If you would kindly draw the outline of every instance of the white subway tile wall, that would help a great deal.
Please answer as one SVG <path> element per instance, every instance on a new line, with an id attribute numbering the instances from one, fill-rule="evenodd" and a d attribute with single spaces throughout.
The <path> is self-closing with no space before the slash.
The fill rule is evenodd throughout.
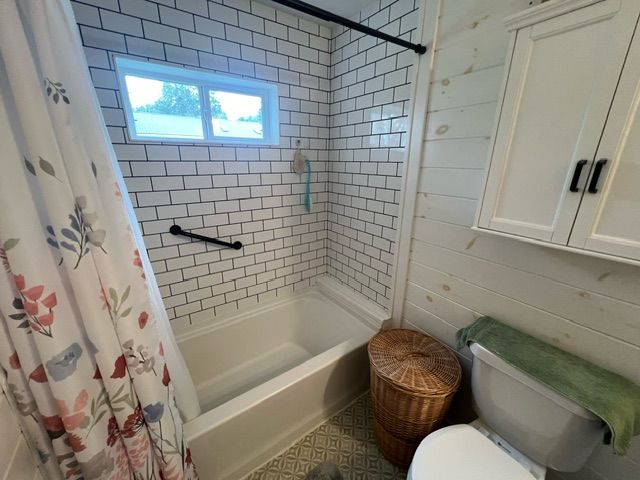
<path id="1" fill-rule="evenodd" d="M 383 306 L 389 304 L 395 230 L 411 66 L 415 53 L 340 28 L 332 32 L 328 27 L 250 0 L 112 0 L 108 1 L 72 0 L 92 78 L 111 139 L 143 232 L 145 243 L 170 317 L 177 328 L 204 321 L 310 285 L 316 276 L 329 273 Z M 279 86 L 281 142 L 275 147 L 142 143 L 129 141 L 114 69 L 114 54 L 147 59 L 269 81 Z M 379 29 L 410 39 L 416 23 L 414 0 L 375 1 L 357 18 Z M 307 214 L 303 205 L 304 178 L 292 172 L 290 165 L 297 139 L 311 161 L 313 210 Z M 244 243 L 241 252 L 172 236 L 168 230 L 173 223 L 196 233 Z"/>
<path id="2" fill-rule="evenodd" d="M 391 301 L 392 274 L 403 160 L 413 63 L 416 56 L 414 52 L 357 32 L 339 27 L 334 30 L 331 55 L 330 137 L 328 199 L 328 273 L 388 309 Z M 390 34 L 416 43 L 418 2 L 413 0 L 394 1 L 376 0 L 352 19 Z"/>

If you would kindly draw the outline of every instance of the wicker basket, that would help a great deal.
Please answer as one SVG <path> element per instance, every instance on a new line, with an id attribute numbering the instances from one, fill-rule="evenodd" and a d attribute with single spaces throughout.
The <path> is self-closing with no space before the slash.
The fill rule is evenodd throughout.
<path id="1" fill-rule="evenodd" d="M 407 467 L 420 441 L 441 423 L 461 380 L 461 368 L 453 353 L 431 337 L 415 331 L 400 329 L 379 332 L 371 341 L 368 348 L 371 367 L 371 391 L 373 400 L 374 420 L 374 432 L 378 446 L 384 456 L 397 465 Z"/>
<path id="2" fill-rule="evenodd" d="M 385 457 L 393 464 L 406 468 L 410 465 L 414 454 L 420 442 L 409 442 L 395 437 L 385 430 L 374 417 L 374 436 L 377 444 Z"/>

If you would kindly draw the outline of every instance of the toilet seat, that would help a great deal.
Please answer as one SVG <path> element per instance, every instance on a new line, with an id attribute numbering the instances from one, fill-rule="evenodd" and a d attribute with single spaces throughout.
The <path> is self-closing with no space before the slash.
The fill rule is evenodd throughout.
<path id="1" fill-rule="evenodd" d="M 430 434 L 420 444 L 414 456 L 407 480 L 536 480 L 531 473 L 499 447 L 472 426 L 464 424 L 445 427 Z"/>

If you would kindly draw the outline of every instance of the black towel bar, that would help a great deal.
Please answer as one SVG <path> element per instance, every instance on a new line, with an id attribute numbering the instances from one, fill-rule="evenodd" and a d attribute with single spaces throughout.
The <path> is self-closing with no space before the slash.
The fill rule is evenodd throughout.
<path id="1" fill-rule="evenodd" d="M 192 238 L 231 248 L 238 250 L 242 249 L 243 245 L 240 241 L 228 242 L 213 238 L 189 232 L 183 230 L 180 226 L 176 225 L 172 225 L 169 230 L 170 233 L 174 235 L 181 235 Z"/>

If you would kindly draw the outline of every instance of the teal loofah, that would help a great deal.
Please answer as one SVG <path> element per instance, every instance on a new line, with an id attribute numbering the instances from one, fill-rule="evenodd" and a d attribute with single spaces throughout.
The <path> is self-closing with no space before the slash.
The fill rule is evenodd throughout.
<path id="1" fill-rule="evenodd" d="M 305 210 L 310 213 L 312 205 L 311 196 L 311 164 L 309 160 L 305 156 L 306 183 L 305 188 L 305 196 L 304 200 Z"/>

